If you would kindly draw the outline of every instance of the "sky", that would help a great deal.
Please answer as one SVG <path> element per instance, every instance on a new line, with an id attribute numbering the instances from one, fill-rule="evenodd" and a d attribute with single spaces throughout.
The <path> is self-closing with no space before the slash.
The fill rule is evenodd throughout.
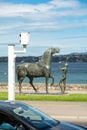
<path id="1" fill-rule="evenodd" d="M 19 56 L 26 56 L 24 55 L 31 56 L 41 56 L 44 52 L 47 49 L 51 47 L 56 47 L 60 48 L 60 53 L 58 54 L 67 54 L 75 52 L 87 52 L 87 0 L 0 0 L 0 57 L 3 56 L 8 56 L 8 44 L 15 44 L 15 50 L 22 50 L 22 46 L 20 43 L 20 39 L 19 34 L 22 32 L 30 32 L 30 45 L 27 46 L 27 50 L 26 54 L 22 54 Z"/>

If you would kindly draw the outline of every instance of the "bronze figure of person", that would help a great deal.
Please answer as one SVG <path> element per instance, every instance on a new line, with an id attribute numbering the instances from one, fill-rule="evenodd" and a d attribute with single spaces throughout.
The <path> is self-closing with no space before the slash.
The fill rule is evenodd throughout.
<path id="1" fill-rule="evenodd" d="M 59 67 L 59 70 L 62 70 L 62 77 L 59 82 L 59 85 L 62 93 L 64 93 L 66 88 L 66 76 L 68 69 L 68 65 L 67 61 L 64 65 L 64 67 L 62 68 Z M 60 63 L 61 63 L 61 62 L 60 61 Z"/>

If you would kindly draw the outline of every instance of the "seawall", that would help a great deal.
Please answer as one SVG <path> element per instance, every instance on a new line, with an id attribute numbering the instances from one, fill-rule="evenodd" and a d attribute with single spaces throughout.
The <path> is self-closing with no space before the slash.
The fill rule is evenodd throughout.
<path id="1" fill-rule="evenodd" d="M 73 93 L 83 93 L 81 94 L 85 93 L 83 94 L 87 93 L 87 84 L 66 84 L 66 92 Z M 22 86 L 22 91 L 25 92 L 34 92 L 34 91 L 31 85 L 27 83 L 23 83 Z M 60 92 L 60 88 L 58 84 L 54 84 L 52 87 L 49 83 L 48 88 L 49 92 Z M 34 83 L 35 86 L 38 90 L 38 92 L 43 92 L 41 91 L 45 92 L 45 84 L 43 83 Z M 1 81 L 0 86 L 0 92 L 4 92 L 8 91 L 8 83 L 2 83 Z M 17 82 L 15 85 L 15 91 L 18 92 L 19 90 L 19 85 Z"/>

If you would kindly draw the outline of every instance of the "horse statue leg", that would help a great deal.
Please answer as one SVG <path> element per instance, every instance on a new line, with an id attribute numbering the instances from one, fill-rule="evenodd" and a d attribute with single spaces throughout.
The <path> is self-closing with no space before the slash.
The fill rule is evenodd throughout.
<path id="1" fill-rule="evenodd" d="M 21 83 L 23 82 L 19 81 L 19 93 L 23 92 L 21 90 Z"/>
<path id="2" fill-rule="evenodd" d="M 22 79 L 18 79 L 19 85 L 19 93 L 22 93 L 21 88 L 22 88 L 21 83 L 22 85 L 23 77 Z"/>
<path id="3" fill-rule="evenodd" d="M 52 80 L 51 87 L 54 83 L 54 76 L 50 75 L 49 79 L 50 77 Z"/>
<path id="4" fill-rule="evenodd" d="M 22 85 L 21 87 L 22 82 L 26 76 L 27 75 L 26 68 L 25 68 L 21 66 L 17 66 L 16 70 L 18 82 L 19 82 L 19 93 L 23 92 L 21 91 Z"/>
<path id="5" fill-rule="evenodd" d="M 46 77 L 46 93 L 48 93 L 48 77 Z"/>
<path id="6" fill-rule="evenodd" d="M 37 90 L 33 84 L 33 77 L 30 77 L 30 83 L 33 88 L 35 91 L 36 93 L 37 91 Z"/>

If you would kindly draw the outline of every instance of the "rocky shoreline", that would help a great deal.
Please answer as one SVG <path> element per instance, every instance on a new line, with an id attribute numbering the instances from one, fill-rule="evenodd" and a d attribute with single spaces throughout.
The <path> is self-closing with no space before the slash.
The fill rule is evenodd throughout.
<path id="1" fill-rule="evenodd" d="M 83 94 L 87 93 L 87 84 L 66 84 L 66 92 L 73 93 L 85 93 Z M 34 92 L 34 91 L 31 85 L 27 83 L 23 83 L 22 86 L 22 92 Z M 48 88 L 49 92 L 60 92 L 60 88 L 58 84 L 55 84 L 52 86 L 51 87 L 49 83 Z M 45 92 L 45 84 L 43 83 L 34 83 L 35 86 L 38 90 L 38 92 L 43 92 L 41 91 Z M 0 83 L 0 92 L 4 92 L 8 91 L 8 84 L 6 83 Z M 17 86 L 19 86 L 17 82 L 15 85 L 15 91 L 18 92 L 19 91 L 19 87 Z"/>

